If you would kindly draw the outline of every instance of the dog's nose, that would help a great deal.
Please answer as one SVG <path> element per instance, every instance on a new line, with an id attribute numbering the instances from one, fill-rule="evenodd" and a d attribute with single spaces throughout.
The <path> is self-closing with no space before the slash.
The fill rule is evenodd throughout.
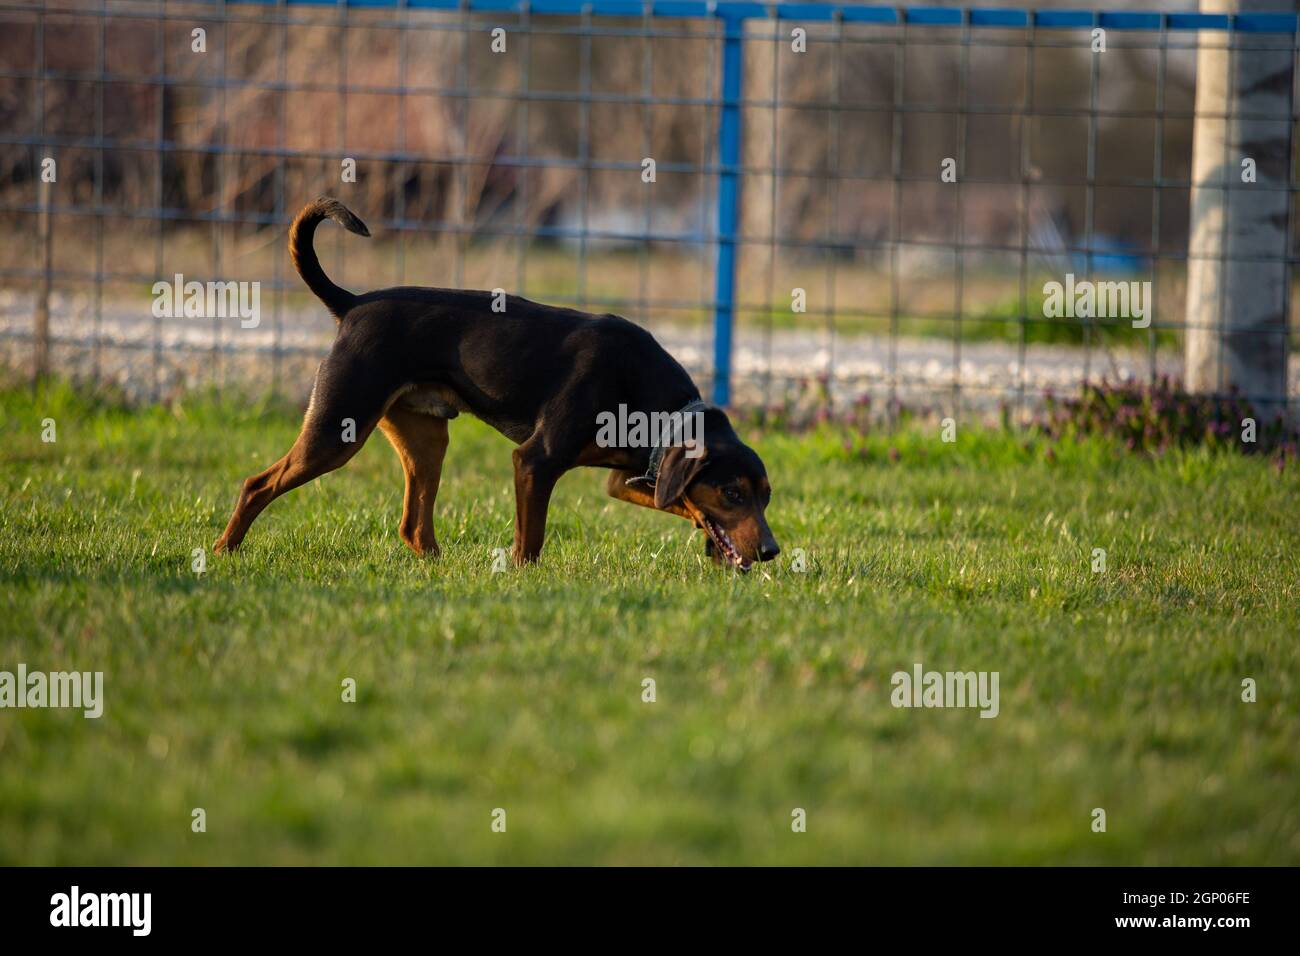
<path id="1" fill-rule="evenodd" d="M 761 561 L 769 561 L 780 555 L 780 547 L 774 542 L 760 546 L 759 556 Z"/>

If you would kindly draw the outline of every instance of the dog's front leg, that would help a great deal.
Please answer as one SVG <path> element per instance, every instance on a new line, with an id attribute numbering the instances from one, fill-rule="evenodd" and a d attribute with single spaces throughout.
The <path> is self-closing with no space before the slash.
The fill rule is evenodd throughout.
<path id="1" fill-rule="evenodd" d="M 613 470 L 607 482 L 607 493 L 613 498 L 649 508 L 680 516 L 692 522 L 699 529 L 701 524 L 692 513 L 680 503 L 674 503 L 663 509 L 656 509 L 653 494 L 641 488 L 627 485 L 627 480 L 636 476 L 634 472 L 623 470 Z M 717 564 L 724 564 L 724 559 L 717 549 L 712 538 L 705 532 L 705 554 Z"/>
<path id="2" fill-rule="evenodd" d="M 536 561 L 542 549 L 549 501 L 554 487 L 563 471 L 532 448 L 529 441 L 514 451 L 514 468 L 516 503 L 516 514 L 513 559 L 519 565 Z"/>
<path id="3" fill-rule="evenodd" d="M 663 511 L 694 521 L 693 516 L 679 503 L 674 503 L 663 509 L 657 509 L 654 503 L 654 494 L 641 488 L 627 485 L 627 480 L 636 477 L 636 473 L 625 470 L 612 470 L 607 483 L 607 492 L 611 497 L 640 506 Z"/>

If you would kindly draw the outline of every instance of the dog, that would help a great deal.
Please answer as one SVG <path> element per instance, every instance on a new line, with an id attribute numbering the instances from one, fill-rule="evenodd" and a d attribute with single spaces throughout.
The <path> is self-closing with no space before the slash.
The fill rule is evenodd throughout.
<path id="1" fill-rule="evenodd" d="M 575 466 L 610 468 L 607 490 L 616 499 L 678 515 L 706 532 L 706 551 L 717 562 L 748 570 L 756 562 L 773 560 L 780 550 L 764 516 L 772 493 L 763 461 L 739 439 L 722 409 L 704 404 L 687 371 L 644 329 L 616 315 L 594 315 L 488 292 L 402 287 L 354 295 L 331 282 L 312 248 L 315 229 L 326 218 L 359 236 L 369 237 L 368 227 L 337 199 L 321 196 L 295 217 L 288 234 L 289 253 L 301 278 L 338 321 L 337 334 L 329 354 L 318 368 L 300 435 L 284 458 L 244 481 L 228 525 L 213 547 L 219 553 L 237 550 L 256 517 L 277 497 L 347 463 L 377 426 L 394 447 L 406 477 L 400 536 L 417 555 L 439 554 L 432 515 L 449 440 L 447 423 L 463 411 L 476 416 L 516 444 L 513 454 L 516 511 L 512 557 L 517 565 L 537 561 L 542 549 L 549 501 L 558 479 Z M 663 443 L 641 448 L 605 447 L 596 441 L 598 415 L 621 405 L 646 414 L 677 412 L 702 415 L 702 447 Z"/>

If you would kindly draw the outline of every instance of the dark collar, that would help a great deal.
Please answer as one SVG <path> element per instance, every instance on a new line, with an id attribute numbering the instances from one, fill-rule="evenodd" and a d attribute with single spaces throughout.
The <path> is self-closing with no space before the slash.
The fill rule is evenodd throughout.
<path id="1" fill-rule="evenodd" d="M 652 447 L 646 472 L 642 475 L 627 479 L 625 483 L 627 486 L 654 489 L 657 483 L 658 473 L 667 447 L 671 447 L 671 443 L 666 446 L 655 445 Z M 681 416 L 680 420 L 684 421 L 686 415 L 705 410 L 709 405 L 697 397 L 675 413 Z M 679 436 L 673 435 L 673 441 Z"/>

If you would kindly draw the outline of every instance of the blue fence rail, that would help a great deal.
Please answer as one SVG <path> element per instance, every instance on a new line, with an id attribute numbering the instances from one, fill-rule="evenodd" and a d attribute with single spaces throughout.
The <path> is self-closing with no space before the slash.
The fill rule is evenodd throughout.
<path id="1" fill-rule="evenodd" d="M 269 24 L 289 25 L 299 8 L 333 8 L 342 28 L 370 26 L 369 21 L 350 21 L 350 10 L 358 16 L 386 9 L 405 15 L 418 11 L 457 13 L 463 18 L 482 15 L 514 15 L 526 31 L 535 29 L 538 20 L 553 17 L 581 18 L 575 32 L 584 38 L 583 70 L 590 70 L 589 47 L 595 37 L 620 34 L 616 29 L 603 34 L 591 27 L 598 18 L 640 21 L 642 26 L 629 28 L 624 36 L 652 35 L 648 23 L 660 20 L 702 20 L 717 26 L 703 36 L 718 45 L 717 95 L 705 90 L 696 98 L 628 97 L 629 102 L 681 107 L 712 106 L 716 115 L 716 162 L 702 161 L 693 168 L 714 178 L 714 229 L 711 241 L 715 251 L 712 298 L 711 390 L 713 401 L 726 405 L 733 401 L 735 331 L 739 314 L 749 308 L 738 296 L 738 267 L 742 249 L 753 240 L 742 234 L 742 191 L 747 179 L 760 175 L 771 179 L 774 198 L 779 178 L 787 173 L 774 156 L 770 168 L 756 169 L 744 159 L 747 111 L 759 108 L 776 112 L 785 105 L 775 89 L 770 98 L 746 92 L 746 44 L 788 40 L 780 24 L 833 24 L 840 32 L 828 38 L 837 43 L 852 24 L 896 29 L 897 34 L 888 41 L 904 49 L 930 28 L 951 28 L 956 31 L 947 41 L 960 50 L 981 30 L 1022 31 L 1025 48 L 1031 50 L 1041 41 L 1039 31 L 1115 31 L 1152 37 L 1150 49 L 1160 51 L 1156 113 L 1162 123 L 1168 111 L 1165 101 L 1165 56 L 1172 36 L 1220 34 L 1231 44 L 1233 36 L 1297 35 L 1298 18 L 1295 12 L 1250 12 L 1234 14 L 986 8 L 906 7 L 816 3 L 759 3 L 734 0 L 701 3 L 696 0 L 383 0 L 209 0 L 194 5 L 160 4 L 156 13 L 137 7 L 117 9 L 107 0 L 78 8 L 51 10 L 20 4 L 0 5 L 0 18 L 18 20 L 34 15 L 42 44 L 46 41 L 48 17 L 75 16 L 99 19 L 99 52 L 92 71 L 60 72 L 50 66 L 43 47 L 32 69 L 0 69 L 0 82 L 35 82 L 43 92 L 48 82 L 89 81 L 102 105 L 105 89 L 121 79 L 112 75 L 104 50 L 106 26 L 116 18 L 156 18 L 159 38 L 164 36 L 163 22 L 189 18 L 234 23 L 233 8 L 256 7 L 266 11 Z M 136 214 L 159 223 L 158 264 L 163 267 L 166 256 L 163 222 L 175 220 L 281 224 L 293 204 L 281 192 L 272 208 L 231 212 L 223 199 L 216 212 L 170 207 L 163 193 L 165 154 L 177 149 L 160 129 L 146 131 L 159 160 L 157 202 Z M 52 132 L 43 112 L 36 130 L 7 132 L 0 139 L 6 149 L 28 149 L 35 184 L 38 164 L 47 153 L 61 149 L 88 148 L 97 151 L 101 167 L 105 152 L 130 148 L 98 127 L 93 137 L 70 137 Z M 900 325 L 898 254 L 907 242 L 899 227 L 899 187 L 907 181 L 896 158 L 889 177 L 894 193 L 890 236 L 893 267 L 888 279 L 894 286 L 889 318 L 891 395 L 900 380 L 894 356 Z M 94 202 L 84 203 L 39 200 L 33 197 L 0 206 L 0 214 L 24 217 L 88 215 L 98 221 L 122 211 L 106 209 L 102 200 L 103 182 L 93 185 Z M 1097 106 L 1097 72 L 1094 67 L 1090 94 L 1088 171 L 1081 185 L 1087 192 L 1088 235 L 1083 251 L 1066 241 L 1061 248 L 1066 254 L 1081 251 L 1092 265 L 1103 253 L 1093 239 L 1094 193 L 1098 184 L 1094 158 L 1097 119 L 1106 114 Z M 1019 243 L 1002 249 L 990 242 L 985 249 L 1019 254 L 1020 337 L 1018 343 L 1021 394 L 1025 389 L 1027 285 L 1027 260 L 1031 254 L 1026 213 Z M 1160 231 L 1161 190 L 1187 186 L 1185 181 L 1164 174 L 1158 143 L 1154 173 L 1139 185 L 1155 191 L 1155 233 Z M 92 273 L 67 271 L 66 278 L 93 280 L 97 309 L 104 281 L 114 279 L 112 268 L 101 262 Z M 0 271 L 7 279 L 28 279 L 43 275 L 49 290 L 52 268 L 5 265 Z M 164 57 L 162 68 L 139 81 L 158 87 L 161 115 L 162 90 L 187 82 L 168 75 Z M 961 388 L 961 301 L 956 306 L 953 387 Z M 1187 253 L 1162 254 L 1157 245 L 1134 260 L 1149 265 L 1153 275 L 1159 258 L 1187 261 Z M 545 167 L 554 163 L 547 159 L 497 155 L 499 166 Z M 256 86 L 228 73 L 223 51 L 223 69 L 219 84 L 224 109 L 226 90 Z M 910 111 L 897 87 L 891 115 L 895 124 L 895 152 L 902 137 L 897 124 Z M 522 230 L 521 239 L 572 234 L 563 227 L 541 225 Z M 311 88 L 288 74 L 261 86 L 279 91 Z M 282 148 L 261 151 L 280 162 L 311 155 L 309 150 Z M 400 196 L 390 223 L 400 229 L 418 230 L 422 225 L 405 217 Z M 576 101 L 583 110 L 600 101 L 586 80 Z M 224 140 L 206 148 L 222 157 L 240 155 L 240 148 Z M 584 224 L 575 233 L 584 242 L 608 237 Z M 421 160 L 406 150 L 379 158 L 407 164 Z M 1151 376 L 1157 374 L 1155 331 L 1148 338 Z M 579 161 L 585 178 L 601 166 L 585 154 Z M 1011 177 L 1009 184 L 1029 191 L 1029 173 L 1022 169 L 1021 178 Z M 461 29 L 488 29 L 488 21 L 463 19 Z M 952 110 L 965 120 L 978 112 L 963 99 L 963 107 Z M 1293 162 L 1289 162 L 1284 189 L 1295 192 Z M 825 316 L 830 327 L 845 310 L 829 306 Z M 357 90 L 341 74 L 335 82 L 341 93 Z M 630 237 L 649 241 L 657 236 L 648 227 Z M 524 89 L 518 102 L 546 98 Z M 832 230 L 821 251 L 840 245 Z M 398 31 L 411 26 L 408 20 L 383 24 Z M 473 227 L 458 223 L 448 231 L 473 233 Z M 774 234 L 767 238 L 774 250 L 786 244 Z M 962 269 L 958 252 L 958 299 L 961 295 Z M 1043 112 L 1032 109 L 1033 98 L 1022 119 Z M 184 150 L 201 153 L 205 147 L 188 144 Z M 767 31 L 755 34 L 753 26 L 769 24 Z M 277 272 L 272 288 L 286 285 Z M 156 359 L 163 348 L 155 341 L 153 351 Z M 1091 336 L 1086 363 L 1092 367 Z M 403 76 L 397 92 L 408 92 Z M 1288 246 L 1287 265 L 1295 264 Z M 1182 323 L 1165 321 L 1164 326 L 1175 327 Z M 325 151 L 328 156 L 342 155 L 341 151 Z M 772 211 L 773 234 L 778 214 Z M 283 187 L 283 168 L 276 173 Z M 837 99 L 831 109 L 844 109 Z M 462 155 L 462 166 L 473 161 Z"/>

